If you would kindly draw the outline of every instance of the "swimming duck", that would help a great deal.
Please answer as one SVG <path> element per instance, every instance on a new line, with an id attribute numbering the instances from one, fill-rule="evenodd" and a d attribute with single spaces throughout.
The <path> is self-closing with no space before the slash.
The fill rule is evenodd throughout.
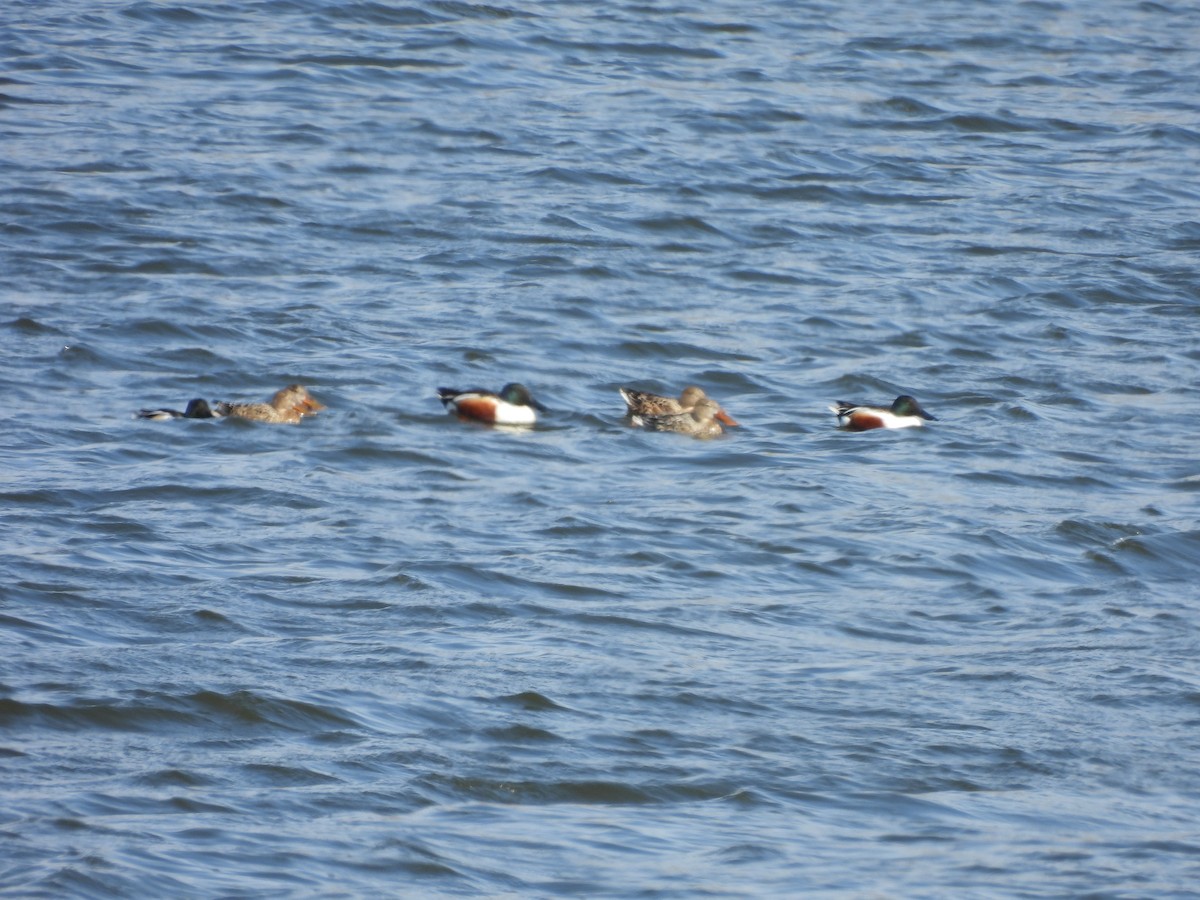
<path id="1" fill-rule="evenodd" d="M 508 425 L 531 425 L 535 423 L 538 411 L 547 411 L 545 407 L 534 399 L 526 387 L 517 383 L 511 383 L 504 386 L 499 393 L 478 389 L 462 390 L 438 387 L 438 395 L 446 410 L 457 414 L 460 418 L 471 419 L 489 424 Z"/>
<path id="2" fill-rule="evenodd" d="M 852 431 L 862 431 L 879 428 L 887 428 L 891 429 L 923 426 L 924 420 L 936 421 L 936 417 L 924 411 L 914 398 L 908 395 L 901 395 L 895 399 L 890 409 L 881 407 L 857 406 L 841 401 L 828 408 L 836 414 L 840 426 Z"/>
<path id="3" fill-rule="evenodd" d="M 721 411 L 719 405 L 711 399 L 705 398 L 696 403 L 690 411 L 666 415 L 650 416 L 635 415 L 631 419 L 633 423 L 650 431 L 666 431 L 687 434 L 699 438 L 712 438 L 724 432 L 718 419 Z"/>
<path id="4" fill-rule="evenodd" d="M 171 419 L 186 418 L 202 419 L 215 418 L 220 418 L 222 414 L 212 410 L 207 401 L 201 398 L 196 398 L 189 401 L 183 412 L 172 409 L 142 409 L 138 411 L 137 416 L 139 418 L 162 421 Z"/>
<path id="5" fill-rule="evenodd" d="M 646 392 L 623 388 L 618 389 L 627 406 L 627 415 L 631 417 L 638 416 L 663 416 L 689 412 L 701 401 L 707 399 L 705 392 L 700 387 L 692 385 L 685 388 L 678 399 Z M 735 426 L 739 424 L 720 407 L 715 417 L 728 426 Z"/>
<path id="6" fill-rule="evenodd" d="M 273 423 L 292 424 L 298 423 L 303 416 L 309 415 L 326 407 L 313 398 L 305 386 L 294 384 L 277 391 L 269 402 L 261 403 L 233 403 L 221 402 L 216 405 L 216 414 L 236 418 Z"/>

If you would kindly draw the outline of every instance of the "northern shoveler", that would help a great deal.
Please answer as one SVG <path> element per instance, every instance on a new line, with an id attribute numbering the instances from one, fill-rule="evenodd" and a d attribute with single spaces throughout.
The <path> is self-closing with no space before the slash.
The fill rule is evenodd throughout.
<path id="1" fill-rule="evenodd" d="M 531 425 L 535 423 L 538 411 L 547 412 L 545 407 L 534 399 L 526 386 L 516 383 L 506 384 L 499 393 L 479 389 L 462 390 L 438 387 L 438 395 L 446 410 L 455 413 L 461 418 L 499 425 Z"/>
<path id="2" fill-rule="evenodd" d="M 297 384 L 292 384 L 275 393 L 271 400 L 265 403 L 231 403 L 221 402 L 216 405 L 216 412 L 220 415 L 256 421 L 284 424 L 296 424 L 304 417 L 327 407 L 315 400 L 304 386 Z"/>
<path id="3" fill-rule="evenodd" d="M 699 402 L 708 398 L 701 387 L 691 385 L 683 390 L 678 400 L 670 397 L 624 388 L 618 389 L 627 406 L 627 416 L 632 417 L 675 415 L 692 411 Z M 717 419 L 728 426 L 736 426 L 740 424 L 718 406 Z"/>
<path id="4" fill-rule="evenodd" d="M 910 395 L 900 395 L 893 403 L 890 409 L 882 407 L 857 406 L 841 401 L 828 408 L 836 414 L 839 426 L 852 431 L 862 431 L 880 428 L 890 429 L 923 426 L 923 420 L 936 421 L 936 417 L 928 413 Z"/>
<path id="5" fill-rule="evenodd" d="M 711 438 L 724 433 L 718 418 L 721 411 L 719 405 L 713 400 L 706 398 L 697 402 L 690 411 L 673 414 L 654 416 L 646 416 L 636 415 L 632 417 L 633 424 L 641 426 L 650 431 L 665 431 L 686 434 L 699 438 Z"/>
<path id="6" fill-rule="evenodd" d="M 180 411 L 172 409 L 142 409 L 138 411 L 137 418 L 156 420 L 165 420 L 183 418 L 205 419 L 212 418 L 220 418 L 221 414 L 212 410 L 207 401 L 201 398 L 196 398 L 189 401 L 184 411 Z"/>

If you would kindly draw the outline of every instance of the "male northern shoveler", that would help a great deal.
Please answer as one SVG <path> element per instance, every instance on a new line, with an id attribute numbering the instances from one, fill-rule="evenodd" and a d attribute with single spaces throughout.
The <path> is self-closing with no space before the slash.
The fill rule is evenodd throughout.
<path id="1" fill-rule="evenodd" d="M 678 400 L 670 397 L 624 388 L 618 389 L 627 406 L 626 414 L 630 417 L 659 416 L 675 415 L 692 411 L 700 401 L 707 399 L 705 392 L 700 387 L 692 385 L 685 387 Z M 740 424 L 718 406 L 717 419 L 728 426 L 736 426 Z"/>
<path id="2" fill-rule="evenodd" d="M 908 395 L 900 395 L 893 403 L 890 409 L 882 407 L 857 406 L 841 401 L 828 408 L 836 414 L 840 426 L 852 431 L 862 431 L 880 428 L 890 429 L 923 426 L 923 420 L 936 421 L 936 417 L 924 411 L 914 398 Z"/>
<path id="3" fill-rule="evenodd" d="M 534 399 L 526 387 L 517 383 L 511 383 L 504 386 L 499 393 L 478 389 L 463 390 L 444 388 L 438 388 L 439 398 L 447 410 L 455 413 L 461 418 L 499 425 L 531 425 L 535 423 L 538 411 L 547 412 L 545 407 Z"/>
<path id="4" fill-rule="evenodd" d="M 183 412 L 172 409 L 140 409 L 136 417 L 154 420 L 165 420 L 183 418 L 205 419 L 212 418 L 220 418 L 221 414 L 212 410 L 207 401 L 201 398 L 197 398 L 190 400 Z"/>
<path id="5" fill-rule="evenodd" d="M 221 402 L 216 405 L 216 412 L 220 415 L 256 421 L 284 424 L 294 424 L 299 422 L 303 416 L 312 414 L 326 407 L 315 399 L 303 385 L 292 384 L 275 393 L 271 400 L 265 403 L 233 403 Z"/>
<path id="6" fill-rule="evenodd" d="M 690 411 L 673 414 L 654 416 L 646 416 L 636 415 L 632 417 L 633 424 L 641 426 L 650 431 L 666 431 L 686 434 L 699 438 L 711 438 L 724 433 L 718 418 L 721 411 L 719 405 L 713 400 L 706 398 L 697 402 Z"/>

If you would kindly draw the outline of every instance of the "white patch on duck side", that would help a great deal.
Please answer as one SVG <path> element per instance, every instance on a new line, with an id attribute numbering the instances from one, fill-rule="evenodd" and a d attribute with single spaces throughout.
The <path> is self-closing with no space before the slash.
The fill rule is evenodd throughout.
<path id="1" fill-rule="evenodd" d="M 533 425 L 536 421 L 536 410 L 529 406 L 511 404 L 501 400 L 496 406 L 494 423 L 504 425 Z"/>

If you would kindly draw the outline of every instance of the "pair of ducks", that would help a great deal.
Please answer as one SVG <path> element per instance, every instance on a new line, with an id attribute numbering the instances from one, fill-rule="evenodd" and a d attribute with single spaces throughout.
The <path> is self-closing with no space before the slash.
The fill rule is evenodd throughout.
<path id="1" fill-rule="evenodd" d="M 698 437 L 713 437 L 722 433 L 721 423 L 732 427 L 738 424 L 698 387 L 689 385 L 677 399 L 624 388 L 619 390 L 627 405 L 626 417 L 631 424 L 655 431 L 670 431 L 689 434 Z M 456 413 L 460 418 L 501 425 L 530 425 L 536 422 L 537 411 L 546 411 L 546 407 L 536 401 L 524 385 L 513 383 L 503 386 L 499 393 L 478 389 L 465 390 L 438 388 L 439 397 L 447 410 Z"/>
<path id="2" fill-rule="evenodd" d="M 315 400 L 304 386 L 294 383 L 275 393 L 270 401 L 261 403 L 238 403 L 218 402 L 212 405 L 202 398 L 191 399 L 183 412 L 172 409 L 143 409 L 138 412 L 138 418 L 161 420 L 181 418 L 205 419 L 226 417 L 281 424 L 296 424 L 304 417 L 327 407 Z"/>
<path id="3" fill-rule="evenodd" d="M 689 385 L 678 399 L 624 388 L 618 389 L 626 404 L 626 417 L 630 424 L 650 430 L 682 433 L 702 438 L 714 437 L 723 433 L 722 423 L 727 426 L 739 425 L 699 387 Z M 498 394 L 480 389 L 464 391 L 439 387 L 438 394 L 445 408 L 466 419 L 501 425 L 532 425 L 536 420 L 537 411 L 545 411 L 545 407 L 533 399 L 526 386 L 514 383 L 505 386 Z M 922 426 L 924 420 L 937 420 L 908 395 L 902 395 L 895 400 L 890 408 L 860 406 L 840 401 L 829 409 L 837 416 L 839 425 L 851 431 Z"/>
<path id="4" fill-rule="evenodd" d="M 723 433 L 722 424 L 733 427 L 739 424 L 699 387 L 688 386 L 678 399 L 625 388 L 618 389 L 626 404 L 626 417 L 630 424 L 649 430 L 682 433 L 701 438 L 715 437 Z M 155 420 L 183 418 L 201 419 L 226 417 L 273 423 L 293 424 L 325 407 L 302 385 L 292 384 L 278 391 L 268 403 L 239 403 L 217 402 L 214 407 L 201 397 L 191 400 L 182 412 L 171 409 L 142 409 L 137 417 Z M 439 388 L 438 393 L 444 407 L 461 418 L 502 425 L 533 425 L 538 411 L 547 411 L 523 385 L 512 382 L 496 393 L 480 389 L 466 390 Z M 857 406 L 841 401 L 829 408 L 837 415 L 839 425 L 851 431 L 920 426 L 924 420 L 936 420 L 909 395 L 901 395 L 889 408 Z"/>

